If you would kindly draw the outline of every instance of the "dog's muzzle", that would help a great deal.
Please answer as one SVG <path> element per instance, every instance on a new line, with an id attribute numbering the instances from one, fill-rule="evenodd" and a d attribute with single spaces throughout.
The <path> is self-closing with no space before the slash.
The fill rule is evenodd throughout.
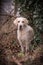
<path id="1" fill-rule="evenodd" d="M 22 30 L 22 26 L 21 24 L 19 29 Z"/>

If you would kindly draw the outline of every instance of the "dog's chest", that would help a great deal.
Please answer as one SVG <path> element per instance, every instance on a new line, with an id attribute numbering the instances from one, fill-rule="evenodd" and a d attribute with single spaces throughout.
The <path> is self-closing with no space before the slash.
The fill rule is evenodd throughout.
<path id="1" fill-rule="evenodd" d="M 27 31 L 17 31 L 17 38 L 21 40 L 26 40 L 27 34 L 26 35 Z"/>

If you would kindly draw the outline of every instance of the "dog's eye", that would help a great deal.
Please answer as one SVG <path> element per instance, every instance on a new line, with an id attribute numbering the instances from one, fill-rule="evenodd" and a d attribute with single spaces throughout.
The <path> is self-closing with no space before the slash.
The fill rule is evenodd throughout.
<path id="1" fill-rule="evenodd" d="M 24 23 L 24 21 L 21 22 Z"/>
<path id="2" fill-rule="evenodd" d="M 20 22 L 19 20 L 18 23 Z"/>

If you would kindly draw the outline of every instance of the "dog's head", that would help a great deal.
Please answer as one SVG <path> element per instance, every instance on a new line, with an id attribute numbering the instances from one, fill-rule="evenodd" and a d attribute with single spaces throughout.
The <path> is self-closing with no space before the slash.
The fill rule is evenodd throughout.
<path id="1" fill-rule="evenodd" d="M 16 18 L 14 22 L 15 25 L 18 26 L 19 29 L 23 29 L 28 23 L 28 20 L 26 18 L 20 17 L 18 18 Z"/>

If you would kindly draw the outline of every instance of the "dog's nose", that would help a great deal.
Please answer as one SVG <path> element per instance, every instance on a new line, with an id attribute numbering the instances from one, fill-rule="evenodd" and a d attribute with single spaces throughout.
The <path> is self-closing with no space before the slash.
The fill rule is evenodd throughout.
<path id="1" fill-rule="evenodd" d="M 22 25 L 20 25 L 20 28 L 22 28 Z"/>
<path id="2" fill-rule="evenodd" d="M 20 29 L 22 29 L 22 25 L 20 25 Z"/>

